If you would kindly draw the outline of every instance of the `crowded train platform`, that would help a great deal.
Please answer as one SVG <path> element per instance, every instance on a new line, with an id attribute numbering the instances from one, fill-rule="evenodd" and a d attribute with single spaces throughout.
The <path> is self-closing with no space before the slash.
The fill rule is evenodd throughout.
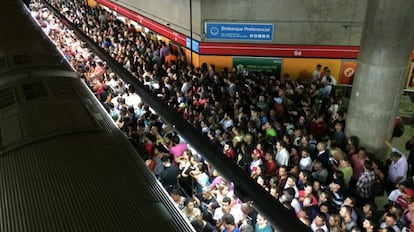
<path id="1" fill-rule="evenodd" d="M 217 70 L 214 64 L 203 64 L 199 68 L 187 63 L 184 53 L 178 48 L 159 39 L 155 33 L 138 31 L 133 25 L 127 25 L 113 14 L 99 7 L 90 8 L 82 0 L 68 1 L 52 0 L 52 4 L 62 13 L 158 96 L 209 139 L 212 146 L 219 148 L 224 156 L 236 164 L 291 212 L 291 217 L 297 217 L 313 231 L 414 231 L 414 187 L 411 179 L 414 160 L 414 139 L 407 141 L 406 151 L 399 150 L 388 140 L 383 140 L 390 150 L 389 160 L 379 160 L 367 150 L 359 145 L 362 138 L 345 134 L 346 113 L 343 108 L 341 92 L 336 90 L 329 68 L 315 67 L 314 78 L 310 83 L 292 80 L 285 74 L 282 79 L 233 67 Z M 236 196 L 233 183 L 228 181 L 184 140 L 140 98 L 139 93 L 114 72 L 52 14 L 38 2 L 34 1 L 31 6 L 33 16 L 95 95 L 121 130 L 139 152 L 148 167 L 163 185 L 181 212 L 191 223 L 196 231 L 275 231 L 265 218 L 256 211 L 250 202 L 243 202 Z M 379 205 L 378 197 L 387 198 L 386 202 Z"/>

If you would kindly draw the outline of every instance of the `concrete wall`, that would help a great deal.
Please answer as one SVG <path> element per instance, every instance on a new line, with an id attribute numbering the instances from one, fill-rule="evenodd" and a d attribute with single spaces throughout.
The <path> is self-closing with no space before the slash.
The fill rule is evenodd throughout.
<path id="1" fill-rule="evenodd" d="M 198 40 L 204 40 L 204 21 L 239 22 L 266 22 L 274 23 L 275 26 L 273 43 L 282 44 L 297 44 L 342 45 L 359 45 L 361 35 L 367 0 L 263 0 L 192 0 L 193 24 L 193 37 Z M 181 33 L 188 35 L 190 30 L 189 11 L 190 0 L 153 0 L 149 1 L 137 0 L 119 0 L 116 2 L 141 14 L 165 25 L 169 23 L 171 28 Z"/>
<path id="2" fill-rule="evenodd" d="M 190 0 L 122 0 L 111 0 L 120 5 L 128 8 L 136 12 L 161 24 L 165 25 L 178 32 L 186 35 L 190 37 Z M 193 26 L 192 24 L 193 35 L 195 39 L 200 40 L 201 25 L 200 6 L 200 0 L 191 0 L 192 6 L 192 12 Z"/>

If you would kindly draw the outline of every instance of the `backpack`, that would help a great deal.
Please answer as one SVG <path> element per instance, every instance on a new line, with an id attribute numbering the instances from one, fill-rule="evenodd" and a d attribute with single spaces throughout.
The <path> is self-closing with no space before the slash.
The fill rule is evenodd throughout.
<path id="1" fill-rule="evenodd" d="M 336 86 L 332 84 L 331 85 L 330 83 L 331 87 L 330 97 L 334 99 L 336 98 Z"/>
<path id="2" fill-rule="evenodd" d="M 395 120 L 393 132 L 392 137 L 401 137 L 404 133 L 404 125 L 401 118 L 397 117 L 397 119 Z"/>
<path id="3" fill-rule="evenodd" d="M 382 184 L 382 182 L 379 178 L 375 177 L 375 180 L 372 188 L 373 188 L 372 194 L 376 197 L 377 196 L 383 196 L 385 191 L 385 187 L 383 182 Z"/>

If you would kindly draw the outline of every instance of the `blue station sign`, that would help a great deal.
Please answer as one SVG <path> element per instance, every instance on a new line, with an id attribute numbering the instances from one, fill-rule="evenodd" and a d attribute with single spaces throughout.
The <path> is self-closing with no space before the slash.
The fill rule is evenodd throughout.
<path id="1" fill-rule="evenodd" d="M 192 41 L 189 37 L 186 37 L 186 48 L 191 49 L 192 49 L 192 51 L 199 53 L 199 42 L 193 39 Z"/>
<path id="2" fill-rule="evenodd" d="M 272 41 L 273 39 L 274 24 L 266 23 L 232 23 L 210 22 L 205 22 L 205 31 L 206 39 L 215 40 L 238 40 L 261 41 Z"/>

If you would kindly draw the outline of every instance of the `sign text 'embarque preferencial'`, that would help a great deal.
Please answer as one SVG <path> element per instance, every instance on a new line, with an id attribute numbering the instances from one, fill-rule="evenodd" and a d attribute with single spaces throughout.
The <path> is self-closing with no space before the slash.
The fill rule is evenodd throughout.
<path id="1" fill-rule="evenodd" d="M 205 26 L 206 34 L 206 39 L 219 40 L 239 40 L 273 41 L 273 36 L 274 24 L 264 23 L 232 23 L 210 22 L 206 22 Z"/>

